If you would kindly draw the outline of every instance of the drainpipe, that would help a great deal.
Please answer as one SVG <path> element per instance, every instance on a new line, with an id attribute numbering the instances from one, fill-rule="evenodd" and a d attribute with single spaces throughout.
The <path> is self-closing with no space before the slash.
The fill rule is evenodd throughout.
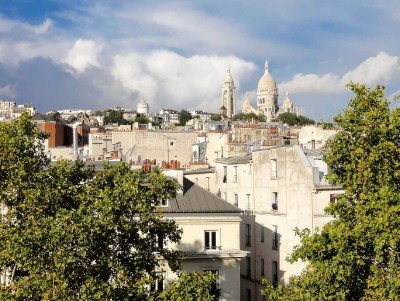
<path id="1" fill-rule="evenodd" d="M 77 160 L 79 156 L 78 153 L 78 140 L 77 127 L 80 125 L 82 125 L 83 121 L 79 121 L 79 122 L 74 123 L 73 128 L 73 160 Z"/>

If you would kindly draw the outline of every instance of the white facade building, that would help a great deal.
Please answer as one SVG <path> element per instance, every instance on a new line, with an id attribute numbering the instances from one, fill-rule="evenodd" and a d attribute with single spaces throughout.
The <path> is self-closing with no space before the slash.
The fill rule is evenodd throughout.
<path id="1" fill-rule="evenodd" d="M 217 189 L 220 196 L 248 213 L 248 217 L 244 221 L 241 240 L 244 244 L 242 249 L 251 253 L 242 261 L 242 282 L 241 295 L 244 300 L 251 296 L 250 300 L 263 300 L 259 292 L 262 288 L 259 283 L 264 277 L 274 283 L 287 284 L 290 276 L 299 274 L 304 267 L 304 263 L 289 264 L 285 259 L 299 242 L 294 233 L 296 227 L 300 229 L 308 228 L 313 232 L 316 227 L 321 227 L 334 217 L 325 215 L 324 209 L 337 194 L 342 192 L 341 188 L 329 185 L 324 177 L 327 172 L 326 164 L 322 160 L 320 153 L 316 150 L 303 151 L 299 145 L 276 147 L 255 151 L 251 154 L 239 157 L 222 158 L 216 160 L 215 174 L 217 183 Z"/>

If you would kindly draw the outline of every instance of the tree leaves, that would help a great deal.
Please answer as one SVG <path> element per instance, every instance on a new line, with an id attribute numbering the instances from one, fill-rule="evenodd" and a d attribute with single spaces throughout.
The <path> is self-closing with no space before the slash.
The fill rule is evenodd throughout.
<path id="1" fill-rule="evenodd" d="M 38 132 L 26 116 L 22 118 L 9 124 L 0 123 L 0 158 L 1 166 L 9 166 L 0 170 L 1 203 L 6 205 L 7 209 L 0 224 L 0 265 L 8 277 L 9 283 L 3 282 L 0 288 L 0 298 L 8 300 L 115 300 L 147 299 L 149 293 L 146 283 L 150 282 L 156 268 L 164 262 L 169 263 L 173 270 L 179 268 L 180 252 L 166 248 L 168 242 L 179 242 L 181 232 L 173 221 L 164 219 L 157 207 L 161 199 L 174 197 L 179 186 L 177 182 L 166 178 L 161 172 L 155 171 L 144 177 L 139 171 L 131 171 L 129 166 L 122 163 L 116 166 L 104 165 L 102 171 L 96 173 L 93 167 L 88 167 L 82 162 L 59 161 L 52 166 L 37 142 L 47 137 Z M 165 248 L 159 249 L 154 243 L 148 242 L 153 232 L 163 233 Z"/>
<path id="2" fill-rule="evenodd" d="M 326 161 L 330 167 L 329 182 L 336 184 L 341 184 L 345 190 L 344 194 L 338 197 L 336 202 L 326 208 L 327 213 L 334 215 L 336 219 L 324 226 L 321 232 L 312 235 L 307 231 L 298 231 L 302 244 L 295 249 L 290 258 L 291 262 L 299 260 L 308 262 L 308 266 L 300 276 L 293 278 L 287 288 L 274 288 L 267 284 L 264 293 L 273 300 L 397 300 L 400 295 L 400 274 L 399 270 L 400 258 L 400 185 L 399 179 L 400 165 L 400 112 L 398 108 L 391 109 L 389 101 L 384 98 L 384 87 L 378 85 L 372 91 L 361 85 L 352 83 L 348 86 L 356 94 L 343 113 L 335 117 L 334 121 L 341 127 L 341 131 L 327 143 Z"/>

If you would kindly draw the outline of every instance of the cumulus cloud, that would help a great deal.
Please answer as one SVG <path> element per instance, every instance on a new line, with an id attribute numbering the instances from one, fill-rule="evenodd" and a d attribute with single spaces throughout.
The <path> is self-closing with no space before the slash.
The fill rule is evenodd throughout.
<path id="1" fill-rule="evenodd" d="M 379 52 L 375 57 L 371 57 L 366 60 L 360 64 L 357 68 L 346 73 L 342 78 L 341 83 L 345 84 L 351 81 L 355 82 L 364 83 L 368 85 L 373 85 L 379 83 L 386 83 L 390 81 L 393 77 L 399 75 L 400 71 L 400 64 L 398 56 L 391 56 L 384 52 Z"/>
<path id="2" fill-rule="evenodd" d="M 72 67 L 81 74 L 86 69 L 91 66 L 99 67 L 98 56 L 102 49 L 102 46 L 96 43 L 95 41 L 91 40 L 82 39 L 78 39 L 74 44 L 74 45 L 63 61 Z"/>
<path id="3" fill-rule="evenodd" d="M 351 81 L 365 84 L 371 86 L 379 83 L 383 84 L 387 84 L 400 75 L 400 61 L 398 56 L 391 56 L 384 52 L 379 52 L 376 56 L 368 58 L 354 69 L 347 72 L 343 75 L 341 77 L 332 73 L 329 73 L 322 76 L 315 74 L 296 74 L 291 81 L 281 83 L 279 87 L 281 91 L 289 91 L 292 93 L 297 93 L 328 94 L 342 92 L 345 90 L 345 85 Z"/>
<path id="4" fill-rule="evenodd" d="M 172 51 L 153 51 L 146 55 L 142 54 L 132 53 L 128 55 L 119 55 L 115 56 L 112 74 L 116 80 L 120 81 L 125 88 L 137 93 L 141 97 L 146 98 L 148 102 L 158 109 L 170 106 L 176 109 L 186 108 L 200 108 L 204 110 L 217 110 L 220 105 L 220 91 L 227 68 L 230 66 L 237 86 L 240 86 L 240 79 L 254 72 L 255 68 L 254 64 L 233 56 L 219 57 L 221 56 L 213 56 L 197 55 L 189 57 L 185 57 L 173 52 Z"/>

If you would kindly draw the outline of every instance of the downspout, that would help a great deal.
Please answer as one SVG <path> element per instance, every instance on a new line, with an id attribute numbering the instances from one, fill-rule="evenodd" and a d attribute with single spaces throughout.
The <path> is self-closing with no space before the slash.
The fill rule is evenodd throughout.
<path id="1" fill-rule="evenodd" d="M 73 160 L 75 160 L 75 161 L 79 158 L 78 151 L 78 139 L 77 128 L 78 126 L 83 124 L 83 121 L 79 121 L 75 123 L 74 122 L 73 129 Z"/>

